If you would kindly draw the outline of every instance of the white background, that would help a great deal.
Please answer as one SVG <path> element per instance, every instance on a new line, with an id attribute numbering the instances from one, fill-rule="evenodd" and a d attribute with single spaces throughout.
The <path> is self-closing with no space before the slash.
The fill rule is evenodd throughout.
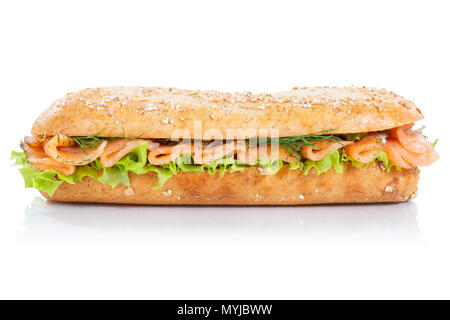
<path id="1" fill-rule="evenodd" d="M 175 1 L 42 1 L 3 1 L 0 5 L 0 86 L 2 116 L 0 246 L 0 298 L 450 298 L 450 264 L 449 159 L 450 9 L 448 1 Z M 110 85 L 170 86 L 193 89 L 212 89 L 224 91 L 275 91 L 310 85 L 348 85 L 386 87 L 415 101 L 425 114 L 426 134 L 433 138 L 439 137 L 440 161 L 422 171 L 419 197 L 409 203 L 390 205 L 291 207 L 287 208 L 203 208 L 48 204 L 35 190 L 24 189 L 21 176 L 8 159 L 10 151 L 18 148 L 20 139 L 28 134 L 34 120 L 49 104 L 67 92 L 89 87 Z"/>

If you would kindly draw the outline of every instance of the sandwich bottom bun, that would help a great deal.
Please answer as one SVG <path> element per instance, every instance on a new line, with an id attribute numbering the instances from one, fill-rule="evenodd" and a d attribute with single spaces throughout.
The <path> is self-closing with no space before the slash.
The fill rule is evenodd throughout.
<path id="1" fill-rule="evenodd" d="M 173 177 L 159 190 L 152 189 L 157 183 L 156 173 L 150 173 L 142 175 L 130 174 L 130 187 L 120 184 L 114 188 L 89 177 L 73 185 L 64 182 L 50 198 L 46 193 L 42 193 L 48 200 L 68 202 L 87 202 L 133 204 L 178 205 L 292 205 L 338 203 L 355 203 L 400 202 L 407 201 L 415 196 L 419 177 L 419 169 L 414 169 L 397 171 L 394 167 L 388 174 L 382 165 L 374 163 L 357 169 L 347 162 L 343 173 L 337 173 L 332 169 L 318 176 L 313 168 L 306 177 L 300 170 L 289 170 L 289 166 L 284 166 L 276 175 L 264 175 L 255 167 L 248 168 L 243 172 L 225 173 L 224 177 L 220 178 L 218 172 L 214 175 L 198 172 L 181 172 Z"/>

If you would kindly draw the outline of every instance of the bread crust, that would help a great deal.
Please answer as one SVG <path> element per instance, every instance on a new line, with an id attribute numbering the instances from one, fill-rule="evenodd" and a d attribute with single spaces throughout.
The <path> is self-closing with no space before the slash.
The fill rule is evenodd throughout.
<path id="1" fill-rule="evenodd" d="M 211 129 L 221 133 L 224 138 L 239 139 L 276 134 L 276 129 L 281 137 L 309 134 L 331 129 L 338 129 L 333 133 L 352 133 L 384 130 L 414 122 L 423 118 L 421 112 L 411 101 L 384 89 L 346 87 L 342 88 L 319 87 L 303 88 L 295 88 L 289 91 L 274 94 L 226 93 L 207 91 L 183 90 L 168 88 L 119 87 L 86 89 L 66 95 L 52 104 L 35 122 L 32 129 L 32 136 L 62 134 L 70 136 L 85 136 L 102 131 L 101 135 L 106 137 L 137 136 L 144 138 L 173 138 L 182 134 L 185 138 L 204 139 L 211 138 Z M 227 130 L 236 130 L 233 137 L 227 136 Z M 198 121 L 196 129 L 194 121 Z M 197 126 L 201 122 L 201 129 Z"/>
<path id="2" fill-rule="evenodd" d="M 338 203 L 355 203 L 400 202 L 406 201 L 415 196 L 419 177 L 419 168 L 398 171 L 394 169 L 387 173 L 382 165 L 375 163 L 358 168 L 346 163 L 343 173 L 337 173 L 332 170 L 320 175 L 315 174 L 314 169 L 306 176 L 300 170 L 289 170 L 289 166 L 284 166 L 276 175 L 263 175 L 256 167 L 249 167 L 243 172 L 227 173 L 221 179 L 218 174 L 213 175 L 199 172 L 181 172 L 172 178 L 159 190 L 154 190 L 149 187 L 157 184 L 157 178 L 155 173 L 140 175 L 130 174 L 131 188 L 119 184 L 114 188 L 88 177 L 74 185 L 64 182 L 50 198 L 46 193 L 42 193 L 48 200 L 70 202 L 92 202 L 130 204 L 179 205 L 292 205 Z"/>

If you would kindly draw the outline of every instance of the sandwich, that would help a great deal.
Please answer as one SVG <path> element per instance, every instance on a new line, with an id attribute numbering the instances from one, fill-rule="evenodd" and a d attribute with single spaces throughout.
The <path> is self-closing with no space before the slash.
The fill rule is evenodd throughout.
<path id="1" fill-rule="evenodd" d="M 413 124 L 424 117 L 413 102 L 385 89 L 346 87 L 342 88 L 322 87 L 293 88 L 289 91 L 271 94 L 229 93 L 168 88 L 121 87 L 87 89 L 68 94 L 53 103 L 34 123 L 30 136 L 26 136 L 21 143 L 22 152 L 13 152 L 12 156 L 24 178 L 26 187 L 38 189 L 46 199 L 57 201 L 138 204 L 193 205 L 297 205 L 306 204 L 400 202 L 409 200 L 416 195 L 420 166 L 430 165 L 439 158 L 434 145 Z"/>

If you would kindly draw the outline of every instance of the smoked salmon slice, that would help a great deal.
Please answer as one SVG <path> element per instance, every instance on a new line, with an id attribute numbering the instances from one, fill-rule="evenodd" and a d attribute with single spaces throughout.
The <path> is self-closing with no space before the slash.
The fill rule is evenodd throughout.
<path id="1" fill-rule="evenodd" d="M 345 149 L 346 154 L 353 159 L 360 162 L 365 163 L 370 163 L 377 154 L 383 150 L 383 144 L 381 139 L 380 134 L 374 133 L 369 133 L 360 140 L 352 144 L 347 146 Z"/>
<path id="2" fill-rule="evenodd" d="M 411 152 L 421 154 L 433 150 L 432 146 L 426 139 L 423 135 L 418 132 L 413 131 L 412 128 L 413 124 L 410 124 L 399 127 L 390 130 L 389 137 L 395 139 L 397 139 L 400 144 L 407 150 Z"/>
<path id="3" fill-rule="evenodd" d="M 214 142 L 210 144 L 203 148 L 202 152 L 194 152 L 194 163 L 199 164 L 204 164 L 223 158 L 227 156 L 233 155 L 240 151 L 245 151 L 245 144 L 234 141 L 226 143 L 219 142 L 217 143 Z"/>
<path id="4" fill-rule="evenodd" d="M 240 150 L 245 150 L 245 146 L 235 141 L 231 142 L 225 143 L 212 143 L 206 146 L 187 143 L 182 143 L 172 146 L 161 146 L 154 148 L 149 151 L 148 158 L 149 162 L 154 165 L 163 165 L 175 160 L 179 156 L 186 153 L 190 154 L 194 153 L 194 164 L 205 164 L 232 154 L 234 154 Z"/>
<path id="5" fill-rule="evenodd" d="M 390 161 L 400 167 L 407 169 L 418 166 L 427 166 L 439 159 L 438 153 L 434 151 L 432 144 L 426 140 L 426 138 L 420 133 L 412 130 L 413 124 L 410 124 L 391 129 L 389 133 L 389 138 L 385 146 L 385 151 Z"/>
<path id="6" fill-rule="evenodd" d="M 50 169 L 58 172 L 64 175 L 69 176 L 73 174 L 76 170 L 76 166 L 71 164 L 67 164 L 61 163 L 55 160 L 47 155 L 42 148 L 30 146 L 26 141 L 22 146 L 26 154 L 27 160 L 30 164 L 34 166 L 37 170 L 41 171 L 50 170 Z"/>
<path id="7" fill-rule="evenodd" d="M 100 156 L 100 161 L 104 167 L 111 167 L 122 158 L 143 143 L 146 140 L 135 140 L 123 139 L 121 140 L 109 141 L 105 148 L 104 148 L 103 152 Z"/>
<path id="8" fill-rule="evenodd" d="M 74 139 L 64 135 L 57 135 L 48 139 L 40 137 L 26 137 L 23 146 L 29 163 L 41 171 L 52 169 L 65 175 L 72 175 L 77 167 L 90 163 L 99 158 L 104 167 L 111 167 L 121 159 L 144 142 L 148 141 L 148 160 L 150 164 L 157 165 L 167 164 L 183 154 L 194 154 L 194 164 L 205 164 L 229 156 L 235 156 L 240 163 L 249 163 L 264 158 L 271 158 L 275 157 L 290 163 L 299 161 L 283 147 L 269 145 L 265 146 L 249 146 L 243 141 L 231 141 L 224 143 L 220 141 L 211 143 L 207 142 L 194 143 L 188 142 L 182 142 L 176 145 L 162 145 L 149 139 L 123 139 L 111 141 L 104 140 L 95 148 L 81 148 Z M 421 133 L 412 130 L 413 123 L 389 130 L 387 141 L 384 133 L 372 132 L 363 137 L 360 141 L 334 141 L 328 140 L 313 142 L 313 145 L 302 146 L 301 156 L 314 162 L 322 159 L 332 151 L 344 147 L 347 155 L 354 160 L 364 163 L 369 163 L 380 151 L 385 151 L 390 161 L 400 167 L 407 169 L 419 166 L 428 166 L 439 158 L 432 145 Z"/>
<path id="9" fill-rule="evenodd" d="M 333 150 L 342 148 L 349 145 L 355 143 L 352 141 L 342 141 L 338 142 L 327 140 L 322 141 L 314 142 L 314 145 L 308 146 L 302 146 L 302 156 L 307 159 L 314 161 L 318 161 L 322 159 Z"/>
<path id="10" fill-rule="evenodd" d="M 24 142 L 30 147 L 42 147 L 45 140 L 44 138 L 38 138 L 31 136 L 27 136 L 24 138 Z"/>
<path id="11" fill-rule="evenodd" d="M 79 166 L 87 164 L 93 161 L 99 157 L 103 152 L 107 144 L 106 140 L 101 143 L 97 148 L 87 148 L 83 149 L 76 145 L 75 141 L 71 138 L 63 135 L 57 135 L 44 142 L 44 150 L 46 154 L 61 163 L 77 165 Z"/>
<path id="12" fill-rule="evenodd" d="M 396 139 L 390 139 L 386 142 L 384 150 L 388 157 L 389 161 L 400 167 L 405 169 L 409 169 L 418 166 L 427 166 L 439 159 L 439 155 L 433 149 L 423 153 L 415 153 L 408 150 Z"/>
<path id="13" fill-rule="evenodd" d="M 151 140 L 146 140 L 148 143 L 148 150 L 151 150 L 160 146 L 161 145 L 157 142 L 155 142 Z"/>
<path id="14" fill-rule="evenodd" d="M 157 165 L 163 165 L 175 160 L 179 155 L 186 153 L 192 153 L 192 149 L 191 143 L 182 143 L 172 146 L 161 146 L 151 149 L 148 154 L 148 159 L 150 164 Z"/>

